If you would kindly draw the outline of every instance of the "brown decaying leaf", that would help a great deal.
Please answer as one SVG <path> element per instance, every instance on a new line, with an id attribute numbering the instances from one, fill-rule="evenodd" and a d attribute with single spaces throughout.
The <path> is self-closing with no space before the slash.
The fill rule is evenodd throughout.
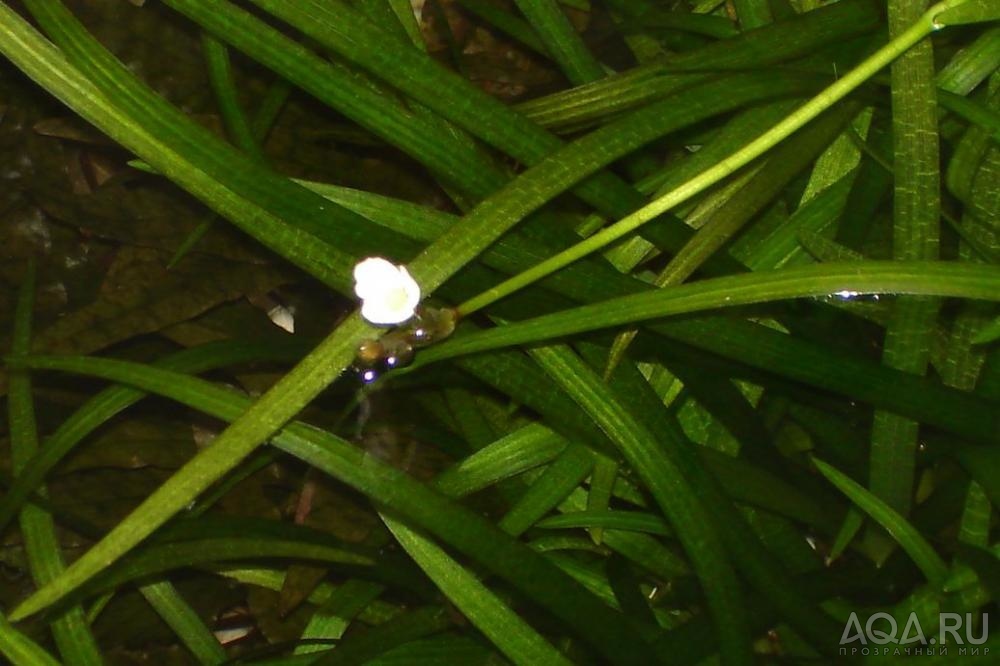
<path id="1" fill-rule="evenodd" d="M 239 298 L 249 292 L 270 290 L 293 279 L 294 274 L 291 270 L 234 262 L 226 262 L 196 254 L 191 255 L 173 270 L 166 270 L 167 255 L 148 248 L 125 247 L 119 250 L 95 301 L 64 317 L 40 333 L 35 342 L 36 349 L 64 353 L 90 353 L 135 336 L 156 332 L 169 325 L 188 320 L 221 303 Z"/>

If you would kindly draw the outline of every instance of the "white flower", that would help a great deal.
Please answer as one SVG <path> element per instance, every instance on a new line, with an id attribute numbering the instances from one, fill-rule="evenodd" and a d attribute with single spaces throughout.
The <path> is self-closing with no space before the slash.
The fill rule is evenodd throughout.
<path id="1" fill-rule="evenodd" d="M 354 268 L 355 292 L 362 301 L 361 314 L 368 322 L 378 325 L 393 325 L 407 321 L 413 316 L 421 295 L 420 287 L 403 266 L 397 266 L 382 258 L 372 257 L 359 262 Z"/>

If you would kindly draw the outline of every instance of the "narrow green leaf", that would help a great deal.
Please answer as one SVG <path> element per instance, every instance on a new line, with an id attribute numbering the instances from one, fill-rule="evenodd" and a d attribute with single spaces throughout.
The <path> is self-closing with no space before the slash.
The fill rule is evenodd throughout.
<path id="1" fill-rule="evenodd" d="M 549 462 L 567 447 L 566 440 L 556 433 L 538 424 L 531 424 L 506 435 L 462 460 L 436 477 L 433 484 L 438 490 L 452 497 L 460 497 L 481 490 L 498 482 Z"/>
<path id="2" fill-rule="evenodd" d="M 986 344 L 1000 339 L 1000 315 L 981 328 L 976 334 L 972 341 L 977 344 Z"/>
<path id="3" fill-rule="evenodd" d="M 517 5 L 544 44 L 547 51 L 573 85 L 580 85 L 601 79 L 605 76 L 605 70 L 598 60 L 591 54 L 575 30 L 554 0 L 515 0 Z"/>
<path id="4" fill-rule="evenodd" d="M 196 459 L 176 474 L 148 498 L 128 520 L 122 522 L 100 543 L 73 564 L 61 578 L 58 585 L 52 583 L 21 605 L 21 612 L 36 610 L 81 584 L 136 544 L 247 455 L 265 438 L 298 412 L 350 362 L 359 343 L 376 333 L 356 316 L 349 318 L 323 343 L 295 369 L 259 400 L 246 418 L 240 419 L 217 439 L 214 445 L 200 452 Z M 424 256 L 422 266 L 412 265 L 412 272 L 430 291 L 463 264 L 465 259 L 451 255 L 452 248 L 444 245 Z M 108 56 L 94 45 L 67 13 L 45 14 L 48 26 L 65 37 L 67 44 L 84 45 L 78 53 L 82 63 L 90 63 L 92 57 L 102 59 L 114 69 L 119 65 L 107 62 Z M 131 74 L 119 72 L 118 78 L 101 79 L 111 85 L 132 80 Z M 41 11 L 56 11 L 56 4 L 34 4 Z M 25 34 L 37 49 L 40 43 L 28 28 Z M 14 16 L 14 25 L 23 26 L 23 21 Z M 26 66 L 34 61 L 29 59 L 19 64 Z M 324 253 L 324 261 L 329 261 L 330 253 Z M 94 74 L 104 75 L 99 67 Z M 322 203 L 318 210 L 328 210 Z"/>
<path id="5" fill-rule="evenodd" d="M 768 457 L 760 457 L 760 463 L 753 463 L 754 454 L 750 451 L 740 458 L 720 453 L 707 447 L 699 447 L 698 451 L 703 465 L 718 481 L 720 486 L 733 501 L 762 509 L 827 532 L 834 528 L 833 507 L 820 496 L 811 496 L 807 491 L 779 475 L 776 470 L 781 461 Z M 772 463 L 771 469 L 766 466 L 768 462 Z"/>
<path id="6" fill-rule="evenodd" d="M 765 164 L 757 171 L 705 221 L 690 240 L 677 252 L 657 275 L 653 283 L 659 288 L 684 282 L 715 253 L 726 244 L 762 209 L 784 190 L 790 180 L 814 160 L 817 155 L 827 147 L 854 113 L 855 105 L 849 104 L 824 115 L 777 147 L 767 156 Z M 608 367 L 612 368 L 620 361 L 636 332 L 632 331 L 620 335 L 609 356 Z M 762 266 L 755 261 L 747 264 L 753 271 Z"/>
<path id="7" fill-rule="evenodd" d="M 746 257 L 746 263 L 753 271 L 779 268 L 786 265 L 794 265 L 793 259 L 801 253 L 800 235 L 812 233 L 817 235 L 827 229 L 839 218 L 849 196 L 852 179 L 848 176 L 831 185 L 795 210 L 781 225 L 759 243 Z"/>
<path id="8" fill-rule="evenodd" d="M 548 53 L 545 46 L 528 23 L 496 5 L 488 0 L 457 0 L 457 4 L 464 9 L 485 21 L 498 30 L 504 33 L 540 55 L 548 57 Z"/>
<path id="9" fill-rule="evenodd" d="M 48 472 L 64 458 L 89 434 L 116 415 L 145 396 L 143 392 L 127 386 L 115 386 L 104 390 L 86 402 L 57 428 L 46 440 L 45 444 L 24 465 L 0 501 L 0 531 L 4 527 L 30 494 L 36 489 Z M 182 351 L 163 359 L 158 365 L 179 372 L 196 374 L 208 370 L 246 362 L 268 359 L 291 362 L 301 357 L 306 350 L 303 345 L 241 344 L 222 342 Z"/>
<path id="10" fill-rule="evenodd" d="M 495 439 L 497 434 L 492 424 L 487 420 L 472 394 L 464 389 L 445 389 L 444 394 L 446 405 L 457 426 L 460 433 L 473 448 L 477 450 Z"/>
<path id="11" fill-rule="evenodd" d="M 996 417 L 965 403 L 966 396 L 955 394 L 946 397 L 936 390 L 932 398 L 926 382 L 845 354 L 832 352 L 829 348 L 775 332 L 759 325 L 716 318 L 710 322 L 679 321 L 651 326 L 652 330 L 667 337 L 755 367 L 909 415 L 980 440 L 993 440 L 998 427 Z M 584 261 L 570 266 L 547 279 L 544 285 L 576 299 L 594 300 L 650 287 L 646 284 L 610 270 L 595 272 L 596 266 Z M 365 206 L 357 210 L 402 230 L 409 228 L 401 220 L 432 220 L 418 208 L 393 204 L 348 192 L 340 192 L 335 195 L 347 206 Z M 495 253 L 489 250 L 484 258 L 503 270 L 520 270 L 543 257 L 529 244 L 514 243 L 512 237 L 501 239 Z M 480 374 L 487 372 L 494 378 L 487 383 L 515 380 L 519 373 L 496 374 L 488 364 L 475 362 L 470 358 L 462 364 Z M 523 386 L 509 395 L 521 395 L 526 391 Z M 445 217 L 432 223 L 445 226 Z M 419 233 L 432 237 L 430 229 Z M 434 354 L 436 350 L 426 350 L 422 355 Z M 520 256 L 516 265 L 510 261 Z"/>
<path id="12" fill-rule="evenodd" d="M 594 457 L 587 448 L 580 445 L 568 445 L 535 480 L 513 507 L 505 514 L 498 524 L 501 529 L 513 536 L 519 536 L 560 503 L 590 474 L 594 464 Z"/>
<path id="13" fill-rule="evenodd" d="M 956 554 L 963 564 L 973 570 L 977 585 L 980 590 L 985 591 L 989 599 L 1000 599 L 1000 559 L 996 552 L 984 547 L 965 544 L 959 544 Z M 979 601 L 972 601 L 972 607 L 981 606 L 985 600 Z"/>
<path id="14" fill-rule="evenodd" d="M 976 481 L 995 506 L 1000 506 L 1000 449 L 964 446 L 957 449 L 954 454 L 969 476 Z"/>
<path id="15" fill-rule="evenodd" d="M 447 184 L 476 199 L 484 197 L 499 187 L 508 178 L 468 137 L 425 111 L 405 105 L 393 96 L 383 91 L 380 84 L 358 72 L 321 57 L 249 13 L 228 2 L 217 0 L 190 3 L 186 0 L 167 0 L 166 4 L 194 21 L 221 40 L 236 48 L 297 86 L 425 165 Z M 408 54 L 414 52 L 409 40 L 390 33 L 383 33 L 403 44 Z M 358 20 L 372 26 L 363 16 L 356 16 Z"/>
<path id="16" fill-rule="evenodd" d="M 591 370 L 567 347 L 548 347 L 531 350 L 531 355 L 545 370 L 588 414 L 615 444 L 643 480 L 672 525 L 684 546 L 702 586 L 713 615 L 723 663 L 750 663 L 750 633 L 737 579 L 716 532 L 714 522 L 687 481 L 647 429 L 632 416 L 598 376 Z"/>
<path id="17" fill-rule="evenodd" d="M 0 650 L 13 666 L 60 666 L 59 662 L 40 646 L 23 634 L 18 631 L 0 614 Z"/>
<path id="18" fill-rule="evenodd" d="M 626 296 L 539 317 L 452 339 L 425 351 L 419 360 L 421 364 L 470 353 L 547 340 L 572 334 L 673 315 L 791 298 L 837 296 L 849 298 L 867 294 L 916 294 L 1000 301 L 1000 268 L 951 262 L 873 262 L 826 264 L 708 279 L 664 289 Z"/>
<path id="19" fill-rule="evenodd" d="M 1000 115 L 986 106 L 966 97 L 953 94 L 943 90 L 938 90 L 937 97 L 940 105 L 971 123 L 986 131 L 994 141 L 1000 140 Z"/>
<path id="20" fill-rule="evenodd" d="M 698 489 L 699 497 L 717 523 L 726 527 L 719 530 L 729 556 L 742 575 L 753 587 L 768 607 L 778 609 L 781 618 L 809 641 L 813 648 L 825 654 L 834 654 L 838 648 L 835 642 L 836 625 L 812 600 L 804 596 L 795 580 L 790 577 L 785 567 L 752 530 L 744 515 L 726 495 L 722 477 L 716 479 L 697 458 L 695 447 L 684 435 L 675 417 L 667 411 L 660 397 L 632 363 L 622 363 L 610 378 L 613 387 L 622 395 L 627 395 L 635 416 L 662 441 L 661 451 L 672 458 L 688 482 Z M 591 365 L 602 363 L 597 351 L 582 347 L 590 356 Z"/>
<path id="21" fill-rule="evenodd" d="M 996 578 L 989 578 L 991 572 L 996 567 L 970 566 L 969 558 L 963 556 L 969 552 L 965 548 L 980 549 L 988 549 L 992 515 L 992 509 L 990 501 L 982 486 L 973 480 L 969 483 L 959 525 L 959 537 L 960 547 L 964 547 L 953 560 L 951 574 L 944 587 L 945 591 L 957 593 L 962 599 L 961 603 L 969 607 L 975 607 L 979 605 L 977 597 L 982 591 L 982 587 L 987 587 L 991 593 L 991 597 L 996 598 L 1000 588 L 995 585 Z M 981 552 L 974 550 L 971 559 L 976 562 L 981 562 Z M 979 585 L 981 575 L 985 572 L 988 577 L 982 579 L 985 585 Z"/>
<path id="22" fill-rule="evenodd" d="M 312 543 L 302 540 L 253 537 L 228 537 L 224 538 L 209 538 L 152 544 L 141 548 L 95 579 L 91 588 L 102 592 L 134 580 L 189 566 L 259 559 L 291 559 L 335 565 L 370 566 L 374 563 L 372 557 L 344 545 Z"/>
<path id="23" fill-rule="evenodd" d="M 950 7 L 935 15 L 935 21 L 939 26 L 958 25 L 973 23 L 996 21 L 1000 19 L 1000 7 L 991 0 L 965 0 L 959 4 L 951 3 Z"/>
<path id="24" fill-rule="evenodd" d="M 1000 64 L 1000 27 L 995 27 L 983 32 L 970 44 L 954 55 L 937 73 L 936 80 L 939 89 L 958 95 L 967 95 L 994 72 Z"/>
<path id="25" fill-rule="evenodd" d="M 864 518 L 862 512 L 855 507 L 852 507 L 845 516 L 842 524 L 836 535 L 828 556 L 828 561 L 833 562 L 839 559 L 864 525 Z"/>
<path id="26" fill-rule="evenodd" d="M 139 585 L 139 592 L 177 635 L 200 663 L 207 666 L 221 664 L 227 660 L 226 652 L 212 633 L 197 614 L 184 600 L 171 583 L 164 581 L 158 581 Z"/>
<path id="27" fill-rule="evenodd" d="M 459 305 L 457 310 L 462 314 L 472 313 L 618 240 L 719 182 L 774 148 L 848 95 L 853 90 L 904 53 L 934 30 L 932 18 L 935 9 L 931 9 L 917 17 L 893 39 L 784 118 L 772 128 L 717 164 L 669 192 L 535 266 L 513 277 L 482 294 Z"/>
<path id="28" fill-rule="evenodd" d="M 708 358 L 716 361 L 721 357 L 735 362 L 730 371 L 732 375 L 765 383 L 774 376 L 817 387 L 920 420 L 977 442 L 994 443 L 1000 430 L 1000 414 L 992 403 L 935 382 L 864 360 L 855 355 L 836 351 L 828 346 L 776 331 L 759 324 L 714 317 L 701 320 L 679 320 L 653 326 L 653 331 L 661 331 L 674 340 L 685 344 L 690 351 L 704 350 L 718 356 Z M 654 346 L 644 352 L 656 357 Z"/>
<path id="29" fill-rule="evenodd" d="M 249 567 L 238 565 L 221 565 L 204 568 L 207 571 L 246 584 L 264 588 L 279 593 L 283 588 L 287 574 L 286 570 L 267 567 Z M 398 607 L 383 601 L 375 600 L 358 614 L 358 619 L 367 624 L 379 624 L 400 612 Z M 326 582 L 320 582 L 309 595 L 307 600 L 318 607 L 332 601 L 340 587 Z"/>
<path id="30" fill-rule="evenodd" d="M 408 527 L 402 522 L 383 514 L 384 521 L 403 548 L 435 583 L 452 603 L 506 656 L 515 664 L 571 664 L 566 658 L 473 575 L 457 563 L 431 541 Z"/>
<path id="31" fill-rule="evenodd" d="M 969 485 L 967 492 L 961 520 L 959 526 L 959 540 L 963 543 L 975 546 L 985 547 L 989 545 L 989 538 L 992 510 L 990 502 L 982 487 L 973 480 Z"/>
<path id="32" fill-rule="evenodd" d="M 886 503 L 841 472 L 820 460 L 813 457 L 813 462 L 824 477 L 842 492 L 855 504 L 886 530 L 908 554 L 933 586 L 940 588 L 944 583 L 948 574 L 948 567 L 937 553 L 914 526 L 897 513 Z"/>
<path id="33" fill-rule="evenodd" d="M 749 67 L 762 68 L 813 53 L 825 46 L 842 45 L 852 38 L 871 31 L 881 24 L 881 5 L 865 0 L 833 3 L 756 30 L 685 53 L 672 55 L 668 63 L 657 62 L 620 73 L 597 82 L 523 103 L 517 109 L 543 127 L 559 124 L 577 125 L 602 118 L 662 98 L 696 82 L 704 80 L 704 71 L 730 71 Z"/>
<path id="34" fill-rule="evenodd" d="M 22 604 L 21 611 L 25 615 L 38 610 L 84 582 L 137 544 L 255 449 L 266 431 L 277 430 L 287 419 L 286 414 L 295 414 L 353 359 L 356 348 L 362 339 L 373 335 L 374 331 L 362 322 L 359 316 L 353 316 L 340 326 L 338 332 L 319 345 L 297 368 L 291 371 L 257 402 L 251 418 L 241 419 L 216 439 L 212 446 L 201 450 L 194 459 L 167 481 L 133 512 L 131 520 L 124 520 L 96 546 L 71 565 L 57 581 L 42 589 Z"/>
<path id="35" fill-rule="evenodd" d="M 292 91 L 292 85 L 284 79 L 277 79 L 271 83 L 262 98 L 251 122 L 253 135 L 255 139 L 263 143 L 278 119 Z"/>
<path id="36" fill-rule="evenodd" d="M 933 260 L 939 257 L 940 182 L 937 107 L 934 89 L 934 60 L 931 40 L 927 39 L 915 45 L 893 64 L 890 71 L 893 122 L 894 164 L 906 166 L 894 170 L 893 222 L 893 258 L 900 261 Z M 878 410 L 873 423 L 869 471 L 869 489 L 904 516 L 909 513 L 914 489 L 918 423 L 899 415 Z M 901 299 L 895 303 L 883 345 L 882 360 L 888 366 L 918 375 L 926 374 L 931 341 L 940 302 L 930 299 Z M 923 15 L 926 5 L 919 0 L 890 0 L 888 7 L 890 37 L 908 32 L 912 23 Z"/>
<path id="37" fill-rule="evenodd" d="M 558 139 L 429 58 L 413 52 L 406 43 L 363 22 L 350 7 L 342 4 L 308 0 L 292 4 L 265 0 L 255 0 L 255 4 L 404 92 L 458 126 L 528 165 L 538 164 L 547 156 L 560 148 L 561 143 Z M 575 190 L 583 199 L 605 214 L 623 216 L 642 203 L 642 196 L 609 172 L 601 172 L 581 183 Z M 619 126 L 620 138 L 632 141 L 625 128 L 645 135 L 658 124 L 657 135 L 662 135 L 662 125 L 668 115 L 688 106 L 678 101 L 654 112 L 649 107 L 636 112 L 644 115 L 644 123 L 634 119 Z M 563 190 L 594 172 L 583 167 L 584 161 L 578 160 L 572 174 L 572 181 L 563 185 Z M 731 87 L 710 101 L 715 106 L 732 101 L 735 88 Z M 606 127 L 596 132 L 599 138 L 605 135 Z M 708 99 L 698 96 L 701 104 L 709 103 Z M 176 7 L 182 0 L 169 0 Z M 648 136 L 639 146 L 655 137 Z M 495 219 L 491 229 L 500 226 Z M 618 154 L 613 150 L 607 157 Z"/>
<path id="38" fill-rule="evenodd" d="M 20 510 L 20 524 L 24 548 L 32 578 L 38 588 L 44 586 L 60 576 L 64 570 L 64 562 L 54 520 L 49 511 L 40 506 L 29 504 Z M 25 369 L 11 371 L 8 386 L 8 411 L 11 461 L 14 474 L 20 473 L 39 449 L 31 380 Z M 51 629 L 62 658 L 71 664 L 98 665 L 103 663 L 96 641 L 87 623 L 81 605 L 74 605 L 58 612 L 52 620 Z M 20 288 L 15 309 L 11 350 L 14 357 L 23 357 L 30 349 L 36 279 L 33 261 L 29 266 Z M 40 488 L 39 493 L 45 498 L 45 488 Z"/>
<path id="39" fill-rule="evenodd" d="M 616 479 L 618 477 L 619 465 L 618 461 L 608 458 L 598 457 L 590 480 L 587 497 L 587 511 L 608 511 Z M 595 544 L 601 544 L 603 528 L 595 527 L 589 530 Z"/>
<path id="40" fill-rule="evenodd" d="M 661 543 L 658 539 L 636 532 L 614 529 L 606 529 L 602 535 L 603 545 L 620 554 L 660 579 L 666 580 L 690 576 L 691 568 L 683 557 Z M 582 490 L 576 490 L 560 507 L 560 511 L 572 514 L 586 512 L 586 500 Z"/>
<path id="41" fill-rule="evenodd" d="M 652 514 L 639 512 L 611 510 L 589 510 L 547 517 L 539 521 L 536 526 L 540 528 L 555 529 L 596 528 L 642 532 L 662 536 L 669 536 L 673 533 L 662 519 Z"/>
<path id="42" fill-rule="evenodd" d="M 741 33 L 729 17 L 718 15 L 710 15 L 669 10 L 667 8 L 647 4 L 641 8 L 638 4 L 617 0 L 613 3 L 616 10 L 630 15 L 633 20 L 620 26 L 625 30 L 634 29 L 665 29 L 678 30 L 719 39 L 726 39 L 736 37 Z M 674 54 L 674 58 L 687 60 L 690 56 L 690 52 Z M 736 44 L 730 43 L 730 48 L 738 48 Z"/>
<path id="43" fill-rule="evenodd" d="M 373 582 L 355 579 L 351 579 L 331 592 L 328 597 L 315 611 L 301 635 L 301 644 L 295 649 L 295 654 L 306 654 L 322 651 L 326 642 L 339 640 L 353 619 L 367 607 L 371 605 L 384 590 L 384 586 Z M 317 644 L 312 641 L 322 641 Z"/>
<path id="44" fill-rule="evenodd" d="M 274 436 L 273 444 L 366 494 L 462 552 L 573 627 L 581 637 L 617 661 L 630 664 L 648 663 L 649 653 L 635 629 L 619 615 L 580 588 L 548 562 L 474 512 L 453 503 L 401 471 L 369 456 L 353 444 L 305 424 L 290 424 Z M 63 357 L 27 357 L 24 365 L 91 374 L 163 395 L 220 418 L 236 422 L 252 403 L 242 395 L 196 378 L 152 367 L 122 361 Z M 119 546 L 119 539 L 127 543 L 153 531 L 147 522 L 136 521 L 89 551 L 63 577 L 23 603 L 16 611 L 25 616 L 64 596 L 107 566 L 106 562 L 89 563 L 82 569 L 79 563 L 106 548 L 111 552 L 128 550 Z M 205 452 L 232 453 L 230 446 L 220 447 L 220 437 L 184 468 L 199 483 L 218 474 L 219 460 L 206 459 Z M 152 495 L 151 508 L 131 516 L 162 521 L 163 514 L 177 511 L 156 502 L 166 489 L 171 502 L 176 502 L 170 480 Z M 182 501 L 189 501 L 191 479 L 176 473 L 173 480 L 181 476 Z"/>
<path id="45" fill-rule="evenodd" d="M 209 80 L 221 115 L 231 139 L 238 148 L 257 160 L 263 160 L 263 154 L 260 146 L 252 131 L 250 123 L 239 102 L 237 89 L 227 48 L 214 37 L 203 32 L 201 43 L 209 75 Z"/>

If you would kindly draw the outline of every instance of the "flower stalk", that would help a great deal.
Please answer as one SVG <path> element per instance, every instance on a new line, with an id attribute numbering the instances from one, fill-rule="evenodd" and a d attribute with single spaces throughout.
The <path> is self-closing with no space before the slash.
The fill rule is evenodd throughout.
<path id="1" fill-rule="evenodd" d="M 464 302 L 456 308 L 461 316 L 466 316 L 487 306 L 614 242 L 722 180 L 759 157 L 842 99 L 921 40 L 946 25 L 942 20 L 949 12 L 976 0 L 946 0 L 933 6 L 908 29 L 756 139 L 703 172 L 622 219 L 555 255 Z"/>

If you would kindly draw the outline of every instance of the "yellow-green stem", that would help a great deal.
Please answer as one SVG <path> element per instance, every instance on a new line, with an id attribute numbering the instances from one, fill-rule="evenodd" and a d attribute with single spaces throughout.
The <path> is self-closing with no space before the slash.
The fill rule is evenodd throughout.
<path id="1" fill-rule="evenodd" d="M 462 317 L 479 310 L 508 295 L 617 240 L 701 192 L 756 159 L 839 101 L 922 39 L 942 26 L 935 21 L 939 14 L 962 4 L 968 0 L 946 0 L 933 6 L 907 30 L 759 137 L 710 168 L 621 220 L 527 270 L 522 272 L 468 300 L 457 308 Z"/>

